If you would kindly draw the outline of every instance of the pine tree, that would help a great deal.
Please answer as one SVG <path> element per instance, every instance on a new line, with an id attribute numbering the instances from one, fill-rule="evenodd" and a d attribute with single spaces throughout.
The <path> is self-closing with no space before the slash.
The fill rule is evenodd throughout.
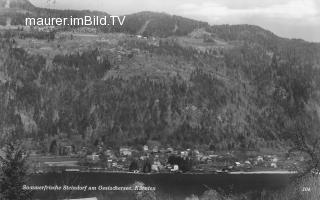
<path id="1" fill-rule="evenodd" d="M 23 186 L 27 181 L 27 174 L 26 157 L 23 156 L 23 152 L 21 148 L 17 145 L 11 143 L 6 146 L 4 153 L 4 156 L 0 156 L 1 169 L 0 176 L 0 200 L 27 200 L 32 199 L 32 192 L 25 190 L 23 190 Z"/>

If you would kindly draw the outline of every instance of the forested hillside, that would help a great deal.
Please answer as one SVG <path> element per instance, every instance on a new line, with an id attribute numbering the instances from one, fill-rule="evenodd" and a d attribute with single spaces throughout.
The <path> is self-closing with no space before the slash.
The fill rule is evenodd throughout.
<path id="1" fill-rule="evenodd" d="M 65 55 L 57 54 L 51 61 L 41 55 L 34 55 L 17 46 L 14 40 L 2 38 L 1 43 L 1 113 L 2 141 L 14 133 L 16 138 L 29 138 L 45 152 L 53 139 L 80 147 L 88 144 L 93 146 L 102 143 L 107 146 L 116 147 L 123 145 L 143 145 L 148 141 L 158 141 L 162 144 L 193 148 L 200 147 L 215 150 L 234 150 L 239 149 L 256 150 L 269 147 L 281 147 L 289 138 L 296 118 L 307 115 L 315 121 L 319 120 L 317 115 L 319 82 L 319 70 L 310 64 L 299 63 L 275 54 L 269 55 L 262 46 L 246 43 L 223 53 L 222 64 L 211 63 L 216 55 L 190 48 L 186 48 L 163 41 L 159 47 L 144 45 L 126 40 L 121 43 L 124 47 L 138 48 L 152 55 L 143 62 L 151 63 L 140 68 L 140 72 L 130 76 L 132 69 L 128 68 L 121 74 L 114 73 L 119 70 L 110 56 L 104 56 L 103 52 L 96 49 L 89 49 L 84 52 L 71 52 Z M 151 60 L 159 57 L 166 57 L 175 60 L 169 68 L 161 69 L 174 75 L 166 76 L 155 73 L 147 73 L 152 64 Z M 194 67 L 183 73 L 178 73 L 183 61 Z M 135 55 L 131 58 L 132 66 L 140 60 L 136 60 L 140 55 Z M 225 69 L 224 76 L 217 72 L 219 67 Z"/>
<path id="2" fill-rule="evenodd" d="M 115 33 L 102 33 L 94 39 L 74 39 L 74 32 L 37 37 L 25 36 L 23 30 L 1 32 L 0 51 L 0 119 L 1 127 L 0 142 L 4 143 L 9 138 L 22 138 L 29 143 L 29 147 L 47 153 L 52 141 L 75 146 L 79 149 L 84 146 L 94 148 L 99 144 L 107 147 L 132 146 L 141 146 L 150 141 L 156 141 L 165 146 L 169 146 L 227 151 L 234 150 L 259 150 L 263 148 L 286 148 L 298 141 L 296 136 L 301 133 L 310 140 L 318 133 L 320 112 L 319 91 L 320 82 L 319 57 L 319 44 L 281 38 L 257 26 L 243 25 L 228 25 L 210 26 L 205 23 L 160 13 L 143 12 L 129 16 L 123 30 L 117 29 Z M 55 11 L 57 15 L 69 15 L 69 11 Z M 36 8 L 31 8 L 33 14 L 45 12 Z M 147 39 L 135 37 L 131 34 L 144 34 Z"/>

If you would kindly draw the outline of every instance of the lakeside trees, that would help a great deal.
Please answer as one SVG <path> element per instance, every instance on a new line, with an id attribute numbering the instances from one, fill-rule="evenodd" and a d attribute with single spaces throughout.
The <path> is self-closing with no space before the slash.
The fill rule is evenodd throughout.
<path id="1" fill-rule="evenodd" d="M 26 157 L 23 152 L 23 150 L 17 145 L 12 143 L 8 143 L 5 148 L 4 155 L 0 157 L 0 164 L 1 168 L 0 173 L 0 199 L 5 200 L 27 200 L 32 199 L 32 192 L 27 190 L 23 190 L 23 186 L 27 181 L 27 172 Z"/>

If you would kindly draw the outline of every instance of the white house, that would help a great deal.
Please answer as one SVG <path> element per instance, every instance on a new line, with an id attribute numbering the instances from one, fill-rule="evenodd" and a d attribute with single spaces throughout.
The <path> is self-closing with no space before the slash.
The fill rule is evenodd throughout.
<path id="1" fill-rule="evenodd" d="M 170 170 L 174 172 L 179 170 L 179 166 L 178 165 L 174 165 L 173 167 L 174 168 Z"/>
<path id="2" fill-rule="evenodd" d="M 128 148 L 120 148 L 120 155 L 127 156 L 131 156 L 132 154 L 132 150 Z"/>
<path id="3" fill-rule="evenodd" d="M 263 162 L 264 161 L 262 156 L 258 156 L 257 158 L 257 162 Z"/>
<path id="4" fill-rule="evenodd" d="M 180 152 L 181 156 L 182 157 L 187 157 L 188 155 L 188 151 L 182 151 Z"/>
<path id="5" fill-rule="evenodd" d="M 93 161 L 97 161 L 101 158 L 98 157 L 100 156 L 95 153 L 91 154 L 93 155 L 87 155 L 87 160 Z"/>
<path id="6" fill-rule="evenodd" d="M 271 161 L 275 163 L 277 163 L 279 159 L 276 157 L 274 157 L 274 159 L 273 157 Z"/>
<path id="7" fill-rule="evenodd" d="M 151 166 L 151 170 L 155 172 L 158 172 L 159 170 L 159 169 L 158 165 L 154 164 Z"/>
<path id="8" fill-rule="evenodd" d="M 244 164 L 249 165 L 251 165 L 251 162 L 247 160 L 247 162 L 246 160 Z"/>
<path id="9" fill-rule="evenodd" d="M 153 153 L 158 153 L 159 151 L 159 150 L 158 146 L 154 146 L 152 150 Z"/>
<path id="10" fill-rule="evenodd" d="M 147 145 L 144 145 L 143 148 L 144 151 L 148 151 L 149 149 Z"/>

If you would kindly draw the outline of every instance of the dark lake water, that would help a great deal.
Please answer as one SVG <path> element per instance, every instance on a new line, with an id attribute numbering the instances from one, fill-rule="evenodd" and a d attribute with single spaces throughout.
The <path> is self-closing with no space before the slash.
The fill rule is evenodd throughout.
<path id="1" fill-rule="evenodd" d="M 282 188 L 289 184 L 291 175 L 289 174 L 148 174 L 109 173 L 81 172 L 65 172 L 59 173 L 36 174 L 32 175 L 28 184 L 29 185 L 55 185 L 92 186 L 99 187 L 100 185 L 105 186 L 128 186 L 133 184 L 138 181 L 143 183 L 147 186 L 156 187 L 156 194 L 164 199 L 184 199 L 192 194 L 200 196 L 205 191 L 211 188 L 229 194 L 245 193 L 251 191 L 273 190 L 277 190 Z M 98 197 L 99 199 L 133 199 L 132 197 L 133 193 L 129 191 L 100 191 L 66 191 L 52 192 L 54 191 L 38 192 L 35 193 L 35 199 L 41 199 L 52 200 L 69 198 L 90 197 Z"/>

